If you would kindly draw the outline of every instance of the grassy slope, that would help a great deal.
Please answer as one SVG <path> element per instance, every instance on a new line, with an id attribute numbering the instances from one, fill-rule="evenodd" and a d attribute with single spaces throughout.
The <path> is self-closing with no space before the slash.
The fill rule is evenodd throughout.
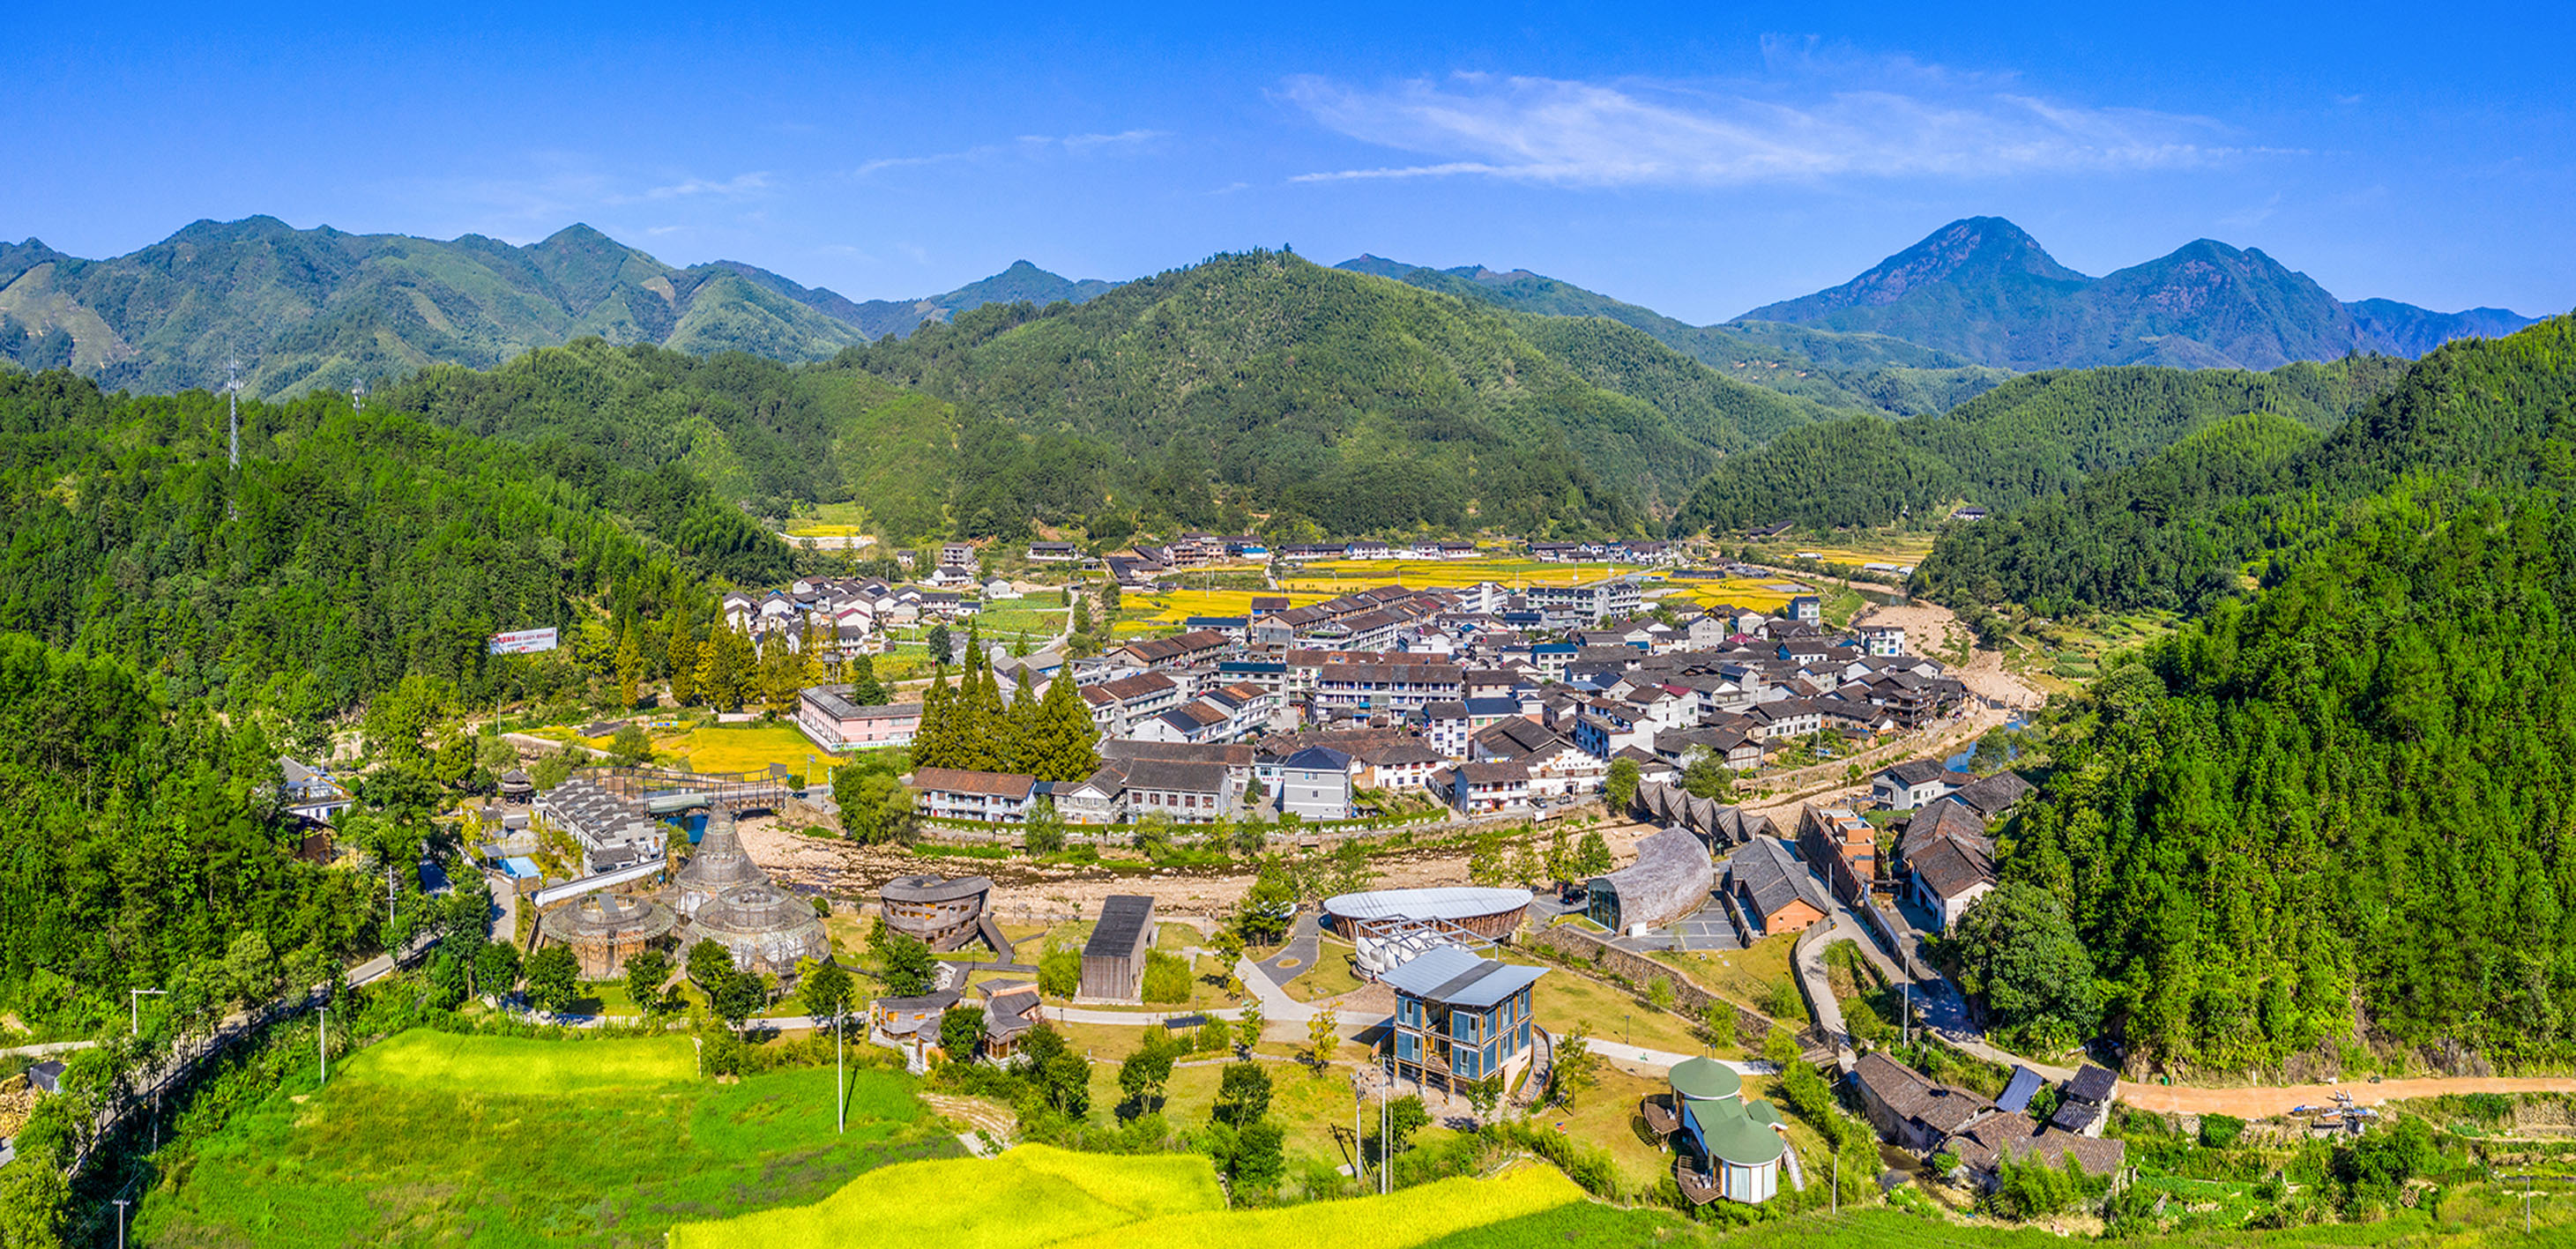
<path id="1" fill-rule="evenodd" d="M 1075 1154 L 1039 1145 L 1023 1145 L 996 1159 L 958 1159 L 887 1168 L 865 1175 L 818 1203 L 751 1214 L 722 1222 L 682 1225 L 669 1238 L 672 1249 L 756 1245 L 901 1243 L 937 1245 L 945 1249 L 996 1249 L 1050 1243 L 1147 1222 L 1224 1209 L 1224 1197 L 1206 1160 L 1196 1155 L 1129 1157 Z"/>
<path id="2" fill-rule="evenodd" d="M 193 1156 L 167 1161 L 165 1184 L 147 1195 L 136 1216 L 138 1242 L 162 1245 L 476 1243 L 528 1245 L 573 1241 L 619 1245 L 657 1245 L 671 1223 L 817 1199 L 883 1163 L 953 1155 L 960 1147 L 924 1116 L 905 1077 L 878 1071 L 854 1072 L 850 1133 L 832 1133 L 832 1071 L 800 1070 L 749 1077 L 732 1086 L 699 1082 L 685 1039 L 540 1042 L 411 1033 L 355 1057 L 317 1094 L 281 1094 L 239 1116 Z"/>

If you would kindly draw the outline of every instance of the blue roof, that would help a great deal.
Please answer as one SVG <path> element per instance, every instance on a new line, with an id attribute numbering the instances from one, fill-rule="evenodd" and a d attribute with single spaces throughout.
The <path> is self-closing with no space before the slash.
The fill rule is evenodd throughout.
<path id="1" fill-rule="evenodd" d="M 1286 664 L 1274 662 L 1269 663 L 1249 661 L 1226 661 L 1217 665 L 1220 672 L 1281 673 L 1286 672 Z"/>
<path id="2" fill-rule="evenodd" d="M 1541 643 L 1534 645 L 1532 649 L 1534 654 L 1575 654 L 1579 649 L 1575 643 Z"/>
<path id="3" fill-rule="evenodd" d="M 1506 697 L 1484 697 L 1463 700 L 1470 716 L 1485 715 L 1513 716 L 1522 714 L 1522 705 L 1519 699 Z"/>
<path id="4" fill-rule="evenodd" d="M 1243 628 L 1248 624 L 1248 618 L 1241 616 L 1193 616 L 1187 618 L 1186 623 L 1189 627 Z"/>
<path id="5" fill-rule="evenodd" d="M 1438 946 L 1384 974 L 1383 980 L 1401 994 L 1455 1006 L 1482 1008 L 1498 1004 L 1533 983 L 1545 969 L 1507 964 L 1478 956 L 1456 946 Z"/>
<path id="6" fill-rule="evenodd" d="M 2031 1098 L 2045 1083 L 2044 1078 L 2026 1066 L 2016 1064 L 2007 1086 L 1996 1099 L 1997 1108 L 2008 1113 L 2020 1113 L 2026 1110 Z"/>
<path id="7" fill-rule="evenodd" d="M 1347 771 L 1353 757 L 1344 752 L 1326 747 L 1314 746 L 1303 749 L 1283 760 L 1279 766 L 1283 768 L 1312 771 Z"/>

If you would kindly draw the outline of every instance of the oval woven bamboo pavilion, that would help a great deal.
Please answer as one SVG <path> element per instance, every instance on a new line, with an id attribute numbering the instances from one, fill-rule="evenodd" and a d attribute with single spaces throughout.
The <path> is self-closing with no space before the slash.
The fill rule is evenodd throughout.
<path id="1" fill-rule="evenodd" d="M 729 950 L 737 967 L 792 978 L 800 958 L 826 959 L 831 955 L 823 924 L 808 903 L 762 881 L 733 888 L 702 906 L 683 929 L 683 946 L 694 946 L 701 940 L 715 939 Z"/>
<path id="2" fill-rule="evenodd" d="M 573 950 L 585 979 L 605 979 L 621 974 L 625 961 L 654 941 L 672 932 L 678 921 L 668 909 L 653 900 L 594 893 L 545 914 L 540 923 L 541 938 Z"/>

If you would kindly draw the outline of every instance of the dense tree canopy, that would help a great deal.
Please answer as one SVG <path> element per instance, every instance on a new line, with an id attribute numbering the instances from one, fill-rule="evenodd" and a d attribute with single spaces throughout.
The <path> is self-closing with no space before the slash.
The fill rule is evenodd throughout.
<path id="1" fill-rule="evenodd" d="M 2108 671 L 2056 745 L 2057 773 L 2004 846 L 2004 875 L 2061 898 L 2098 959 L 2117 1030 L 2153 1059 L 2229 1068 L 2276 1061 L 2351 1031 L 2357 1021 L 2408 1044 L 2455 1040 L 2499 1056 L 2563 1056 L 2576 1051 L 2576 742 L 2576 520 L 2564 458 L 2552 484 L 2534 493 L 2487 493 L 2440 481 L 2372 506 L 2342 539 L 2303 559 L 2253 601 L 2228 600 L 2135 663 Z"/>

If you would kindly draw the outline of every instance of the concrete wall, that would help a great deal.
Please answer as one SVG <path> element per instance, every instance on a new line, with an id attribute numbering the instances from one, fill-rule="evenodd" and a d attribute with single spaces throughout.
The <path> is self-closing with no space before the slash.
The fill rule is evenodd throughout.
<path id="1" fill-rule="evenodd" d="M 1589 933 L 1565 926 L 1538 927 L 1521 938 L 1524 944 L 1543 947 L 1580 962 L 1592 962 L 1597 952 L 1602 971 L 1630 980 L 1641 993 L 1658 975 L 1667 978 L 1674 992 L 1675 1012 L 1695 1022 L 1703 1015 L 1709 1003 L 1725 1001 L 1686 977 L 1680 970 L 1613 945 Z M 1730 1002 L 1736 1011 L 1738 1036 L 1747 1049 L 1757 1049 L 1773 1029 L 1783 1026 L 1780 1022 Z"/>

